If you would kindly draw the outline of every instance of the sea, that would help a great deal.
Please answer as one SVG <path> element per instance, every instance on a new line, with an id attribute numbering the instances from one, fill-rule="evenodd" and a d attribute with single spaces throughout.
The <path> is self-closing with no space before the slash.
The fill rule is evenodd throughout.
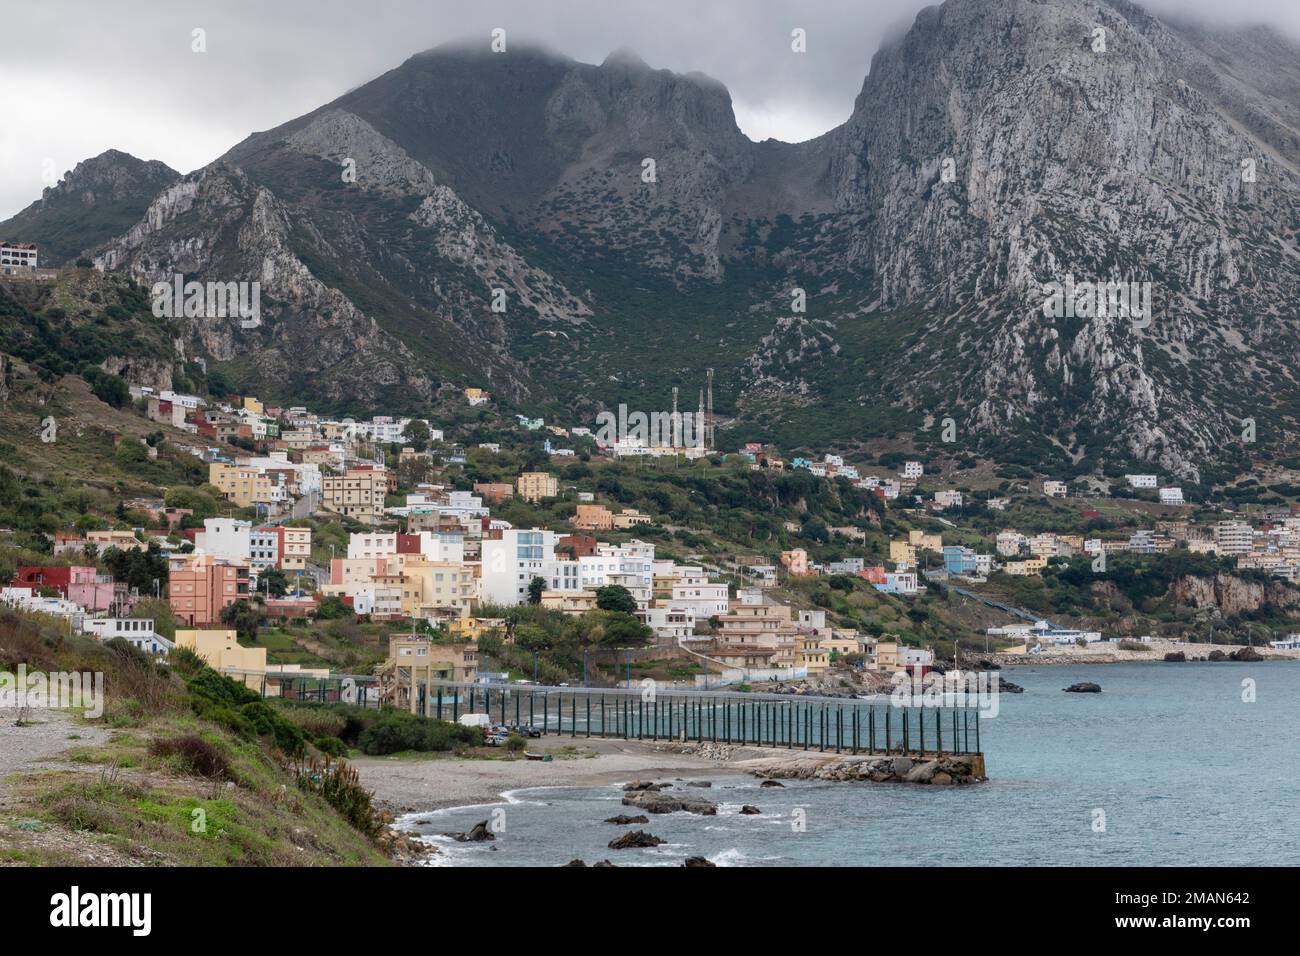
<path id="1" fill-rule="evenodd" d="M 556 866 L 575 860 L 641 866 L 680 866 L 687 857 L 703 857 L 720 866 L 1022 866 L 1298 865 L 1300 857 L 1300 661 L 1258 663 L 1192 662 L 1007 668 L 1000 676 L 1024 687 L 1024 694 L 1000 694 L 998 714 L 980 722 L 989 781 L 966 787 L 786 780 L 783 788 L 762 788 L 758 779 L 721 770 L 688 779 L 709 779 L 712 787 L 688 791 L 719 803 L 716 817 L 681 813 L 650 816 L 650 823 L 631 827 L 604 823 L 605 818 L 638 810 L 621 806 L 622 785 L 575 788 L 535 788 L 508 793 L 501 803 L 410 814 L 402 823 L 439 847 L 431 866 Z M 645 830 L 666 842 L 653 848 L 610 850 L 609 841 L 631 829 Z M 481 820 L 492 820 L 496 841 L 460 844 L 442 834 L 467 830 Z M 1063 688 L 1084 681 L 1101 685 L 1100 694 L 1064 693 Z M 758 808 L 758 815 L 741 814 L 744 804 Z"/>

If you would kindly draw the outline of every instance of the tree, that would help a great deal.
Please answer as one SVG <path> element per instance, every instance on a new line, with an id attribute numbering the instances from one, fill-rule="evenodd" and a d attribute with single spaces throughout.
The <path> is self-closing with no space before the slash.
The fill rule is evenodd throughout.
<path id="1" fill-rule="evenodd" d="M 630 614 L 619 612 L 608 612 L 604 623 L 601 644 L 607 647 L 628 647 L 645 646 L 654 640 L 654 631 Z"/>
<path id="2" fill-rule="evenodd" d="M 413 419 L 405 428 L 406 443 L 417 452 L 421 452 L 427 449 L 430 439 L 430 431 L 427 423 L 419 419 Z"/>
<path id="3" fill-rule="evenodd" d="M 596 589 L 596 607 L 601 610 L 622 612 L 631 615 L 635 614 L 637 607 L 635 599 L 627 588 L 621 585 L 608 585 Z"/>
<path id="4" fill-rule="evenodd" d="M 541 604 L 542 594 L 546 587 L 546 582 L 544 578 L 536 575 L 531 581 L 528 587 L 528 603 L 535 606 Z"/>
<path id="5" fill-rule="evenodd" d="M 273 597 L 284 597 L 288 589 L 288 580 L 284 571 L 278 568 L 271 567 L 263 570 L 259 576 L 259 590 L 264 591 Z"/>
<path id="6" fill-rule="evenodd" d="M 228 605 L 221 610 L 220 615 L 221 622 L 227 626 L 236 630 L 238 636 L 251 640 L 256 638 L 261 621 L 261 613 L 246 600 L 241 600 Z"/>

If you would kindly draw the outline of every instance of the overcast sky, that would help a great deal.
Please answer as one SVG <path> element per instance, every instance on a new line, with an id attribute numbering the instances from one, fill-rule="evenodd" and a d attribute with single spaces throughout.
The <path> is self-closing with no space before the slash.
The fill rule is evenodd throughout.
<path id="1" fill-rule="evenodd" d="M 905 30 L 925 0 L 275 0 L 40 0 L 6 6 L 0 28 L 0 88 L 6 91 L 0 116 L 0 221 L 37 199 L 51 172 L 55 180 L 81 160 L 115 147 L 144 159 L 158 159 L 185 173 L 206 164 L 245 136 L 296 117 L 399 64 L 412 54 L 450 40 L 486 38 L 494 27 L 504 27 L 510 40 L 536 40 L 581 61 L 598 62 L 620 46 L 635 49 L 652 67 L 705 72 L 727 84 L 741 129 L 753 139 L 807 140 L 845 121 L 881 40 Z M 1236 22 L 1268 22 L 1300 38 L 1300 2 L 1289 0 L 1154 0 L 1149 8 L 1200 11 L 1207 16 L 1228 5 Z M 790 55 L 790 34 L 797 27 L 807 31 L 807 54 Z M 207 53 L 192 53 L 192 30 L 205 30 Z"/>

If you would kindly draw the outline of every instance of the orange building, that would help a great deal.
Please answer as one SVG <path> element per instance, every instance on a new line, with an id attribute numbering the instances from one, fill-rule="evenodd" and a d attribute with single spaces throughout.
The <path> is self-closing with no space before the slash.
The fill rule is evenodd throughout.
<path id="1" fill-rule="evenodd" d="M 227 606 L 249 598 L 249 566 L 247 562 L 233 562 L 205 554 L 195 556 L 171 570 L 168 591 L 168 601 L 178 623 L 200 627 L 219 623 L 221 610 Z"/>

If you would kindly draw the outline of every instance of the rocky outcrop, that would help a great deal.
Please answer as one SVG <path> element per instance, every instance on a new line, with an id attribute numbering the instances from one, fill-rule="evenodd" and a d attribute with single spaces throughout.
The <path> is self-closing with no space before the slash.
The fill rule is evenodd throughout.
<path id="1" fill-rule="evenodd" d="M 649 822 L 648 816 L 640 815 L 617 815 L 607 819 L 603 822 L 619 825 L 644 824 Z"/>
<path id="2" fill-rule="evenodd" d="M 1254 612 L 1267 605 L 1285 609 L 1300 607 L 1300 591 L 1280 580 L 1265 581 L 1251 580 L 1220 572 L 1212 577 L 1186 576 L 1176 579 L 1170 586 L 1169 593 L 1177 603 L 1196 609 L 1215 609 L 1225 616 Z"/>
<path id="3" fill-rule="evenodd" d="M 704 857 L 700 856 L 688 857 L 681 866 L 691 868 L 699 868 L 716 867 L 716 864 Z"/>
<path id="4" fill-rule="evenodd" d="M 735 762 L 734 767 L 766 779 L 812 779 L 816 780 L 890 782 L 929 785 L 967 785 L 985 781 L 983 758 L 976 755 L 948 755 L 922 760 L 902 755 L 840 755 L 809 753 L 755 758 Z"/>
<path id="5" fill-rule="evenodd" d="M 481 821 L 473 826 L 469 831 L 458 833 L 450 833 L 445 835 L 450 836 L 458 842 L 486 842 L 495 840 L 495 835 L 489 827 L 488 821 Z"/>
<path id="6" fill-rule="evenodd" d="M 687 795 L 670 794 L 654 790 L 642 790 L 624 794 L 622 804 L 644 810 L 648 813 L 657 814 L 680 812 L 686 812 L 703 815 L 716 815 L 717 805 L 711 801 Z"/>
<path id="7" fill-rule="evenodd" d="M 1075 693 L 1101 693 L 1102 689 L 1098 684 L 1090 682 L 1079 682 L 1064 688 L 1064 692 Z"/>
<path id="8" fill-rule="evenodd" d="M 649 848 L 664 844 L 665 840 L 639 830 L 627 833 L 611 841 L 607 846 L 611 849 Z"/>

